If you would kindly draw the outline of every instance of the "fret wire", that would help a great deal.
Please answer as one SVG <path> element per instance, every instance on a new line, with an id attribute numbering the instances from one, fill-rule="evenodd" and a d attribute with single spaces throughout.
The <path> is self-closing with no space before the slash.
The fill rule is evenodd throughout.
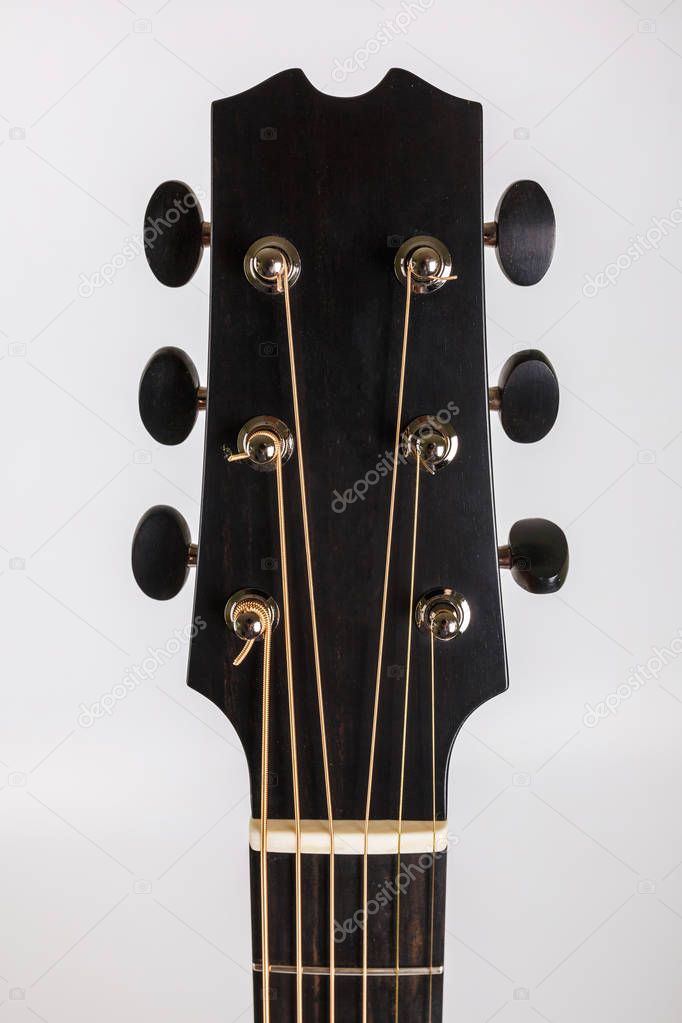
<path id="1" fill-rule="evenodd" d="M 416 468 L 415 479 L 410 583 L 408 613 L 408 626 L 402 734 L 398 828 L 397 870 L 396 881 L 396 979 L 394 1020 L 398 1023 L 399 1017 L 400 961 L 400 902 L 401 890 L 400 886 L 402 823 L 409 706 L 412 635 L 416 559 L 418 532 L 419 500 L 421 460 L 418 444 L 415 451 L 415 462 Z"/>
<path id="2" fill-rule="evenodd" d="M 367 999 L 368 953 L 368 843 L 377 731 L 380 698 L 384 643 L 394 519 L 398 460 L 400 445 L 401 430 L 412 290 L 412 268 L 408 261 L 406 276 L 406 298 L 397 409 L 395 433 L 385 562 L 374 698 L 365 816 L 362 889 L 363 893 L 362 970 L 362 1023 L 367 1023 L 368 1010 Z"/>
<path id="3" fill-rule="evenodd" d="M 335 910 L 335 846 L 331 786 L 326 733 L 322 675 L 317 626 L 317 620 L 306 488 L 301 424 L 300 417 L 289 283 L 289 266 L 285 258 L 285 267 L 281 276 L 284 296 L 292 390 L 297 455 L 299 472 L 300 496 L 310 613 L 318 709 L 329 836 L 329 950 L 330 968 L 329 1023 L 335 1023 L 335 936 L 334 932 Z"/>
<path id="4" fill-rule="evenodd" d="M 401 975 L 415 977 L 440 976 L 444 975 L 444 966 L 406 967 L 401 967 Z M 292 964 L 270 964 L 269 969 L 270 975 L 294 975 L 296 971 L 296 966 Z M 390 967 L 368 967 L 367 974 L 371 977 L 395 977 L 395 966 Z M 353 977 L 363 977 L 363 967 L 335 967 L 336 976 Z M 303 970 L 304 975 L 311 976 L 327 976 L 331 974 L 328 966 L 314 966 L 304 965 Z M 251 969 L 255 972 L 262 972 L 263 968 L 261 963 L 254 962 Z"/>

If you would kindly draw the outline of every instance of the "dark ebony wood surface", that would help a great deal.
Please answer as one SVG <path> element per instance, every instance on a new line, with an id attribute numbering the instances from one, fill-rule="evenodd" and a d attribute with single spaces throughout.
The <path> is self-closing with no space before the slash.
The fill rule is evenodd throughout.
<path id="1" fill-rule="evenodd" d="M 186 521 L 177 510 L 169 506 L 158 505 L 149 509 L 140 519 L 133 538 L 131 559 L 133 572 L 138 585 L 147 596 L 159 600 L 166 600 L 176 596 L 186 581 L 188 573 L 188 549 L 190 542 L 190 534 Z"/>
<path id="2" fill-rule="evenodd" d="M 430 965 L 431 933 L 431 886 L 435 879 L 433 926 L 433 966 L 443 966 L 447 853 L 438 853 L 435 858 L 413 854 L 402 856 L 400 911 L 400 967 Z M 368 967 L 394 968 L 395 964 L 396 912 L 395 882 L 397 867 L 395 855 L 376 855 L 369 858 Z M 362 967 L 362 859 L 356 856 L 344 855 L 336 856 L 336 967 Z M 303 963 L 307 966 L 329 966 L 328 902 L 328 856 L 306 855 L 302 856 L 303 903 Z M 269 883 L 270 964 L 295 964 L 294 917 L 294 856 L 289 854 L 268 854 Z M 429 976 L 400 977 L 400 1020 L 418 1023 L 428 1022 Z M 356 1022 L 362 1019 L 362 979 L 358 976 L 336 975 L 336 1019 Z M 395 977 L 368 977 L 368 1019 L 389 1021 L 394 1019 Z M 271 973 L 271 1001 L 275 1023 L 292 1023 L 295 1019 L 295 976 Z M 322 1023 L 329 1018 L 329 978 L 306 976 L 304 980 L 304 1018 L 312 1023 Z M 251 851 L 251 872 L 253 963 L 261 963 L 260 920 L 260 854 Z M 440 1021 L 444 976 L 433 976 L 432 1023 Z M 261 1023 L 262 975 L 257 970 L 254 974 L 255 1023 Z"/>
<path id="3" fill-rule="evenodd" d="M 179 181 L 167 181 L 158 186 L 150 199 L 145 213 L 144 230 L 145 255 L 152 271 L 159 281 L 169 287 L 178 287 L 188 283 L 196 271 L 201 260 L 203 247 L 202 236 L 203 215 L 197 197 L 189 186 Z"/>
<path id="4" fill-rule="evenodd" d="M 504 364 L 498 382 L 501 394 L 500 418 L 505 433 L 514 441 L 520 443 L 535 443 L 547 435 L 556 421 L 559 409 L 560 391 L 556 374 L 549 360 L 541 351 L 531 349 L 514 353 Z"/>
<path id="5" fill-rule="evenodd" d="M 145 427 L 154 439 L 163 444 L 174 445 L 181 443 L 188 437 L 196 421 L 198 406 L 197 392 L 199 381 L 197 370 L 188 355 L 182 350 L 172 347 L 164 347 L 155 352 L 146 365 L 141 378 L 138 397 L 140 415 Z"/>
<path id="6" fill-rule="evenodd" d="M 501 199 L 496 213 L 497 227 L 497 254 L 499 265 L 507 277 L 515 284 L 522 286 L 536 285 L 546 274 L 552 261 L 555 246 L 556 226 L 554 211 L 548 196 L 538 183 L 530 180 L 516 181 L 507 189 Z"/>
<path id="7" fill-rule="evenodd" d="M 569 551 L 567 539 L 562 529 L 549 520 L 538 518 L 530 518 L 518 521 L 512 526 L 509 536 L 509 543 L 511 558 L 511 572 L 516 582 L 523 588 L 532 593 L 545 594 L 557 592 L 563 584 L 567 576 L 569 567 Z"/>

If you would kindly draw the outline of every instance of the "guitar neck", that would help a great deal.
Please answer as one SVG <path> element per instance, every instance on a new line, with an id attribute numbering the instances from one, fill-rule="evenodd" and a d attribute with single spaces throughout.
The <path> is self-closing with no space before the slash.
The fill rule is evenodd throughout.
<path id="1" fill-rule="evenodd" d="M 440 1023 L 442 1012 L 446 857 L 444 823 L 438 822 L 435 837 L 431 822 L 403 822 L 399 870 L 397 855 L 397 822 L 371 822 L 367 860 L 367 915 L 363 914 L 364 838 L 362 822 L 335 822 L 335 826 L 334 889 L 334 951 L 335 1011 L 337 1020 L 429 1021 Z M 304 822 L 301 844 L 300 868 L 301 872 L 302 1012 L 306 1023 L 328 1023 L 330 986 L 329 865 L 327 822 Z M 271 1012 L 279 1023 L 295 1023 L 297 1010 L 296 889 L 296 841 L 292 822 L 269 821 L 268 846 L 268 920 Z M 250 853 L 255 1022 L 262 1022 L 262 987 L 261 858 L 257 822 L 253 822 Z M 363 934 L 367 933 L 367 974 L 363 979 Z M 366 1005 L 363 1013 L 363 987 L 366 983 Z"/>

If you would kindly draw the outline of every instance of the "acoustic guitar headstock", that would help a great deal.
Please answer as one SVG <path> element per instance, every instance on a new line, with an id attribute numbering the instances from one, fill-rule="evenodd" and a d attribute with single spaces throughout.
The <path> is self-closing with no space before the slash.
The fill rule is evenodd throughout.
<path id="1" fill-rule="evenodd" d="M 140 386 L 140 413 L 150 433 L 159 443 L 178 444 L 190 433 L 198 411 L 206 408 L 206 446 L 198 552 L 179 513 L 165 507 L 152 508 L 137 526 L 132 565 L 141 589 L 158 600 L 175 596 L 192 564 L 197 564 L 195 611 L 207 625 L 192 641 L 188 682 L 227 713 L 247 752 L 257 808 L 261 765 L 261 665 L 255 653 L 234 666 L 245 641 L 272 637 L 271 762 L 279 780 L 271 795 L 272 816 L 291 817 L 293 784 L 287 670 L 295 682 L 293 701 L 304 767 L 299 784 L 304 817 L 324 817 L 323 740 L 328 748 L 336 816 L 363 817 L 370 750 L 374 761 L 372 816 L 395 818 L 399 774 L 420 777 L 428 767 L 430 726 L 427 710 L 432 634 L 438 681 L 436 756 L 438 813 L 444 814 L 447 762 L 454 737 L 468 714 L 507 686 L 499 575 L 501 565 L 530 593 L 551 593 L 564 582 L 569 558 L 562 530 L 539 518 L 514 524 L 507 544 L 497 547 L 487 418 L 493 409 L 510 437 L 522 443 L 540 440 L 552 427 L 559 407 L 558 383 L 549 360 L 539 351 L 518 352 L 506 363 L 497 386 L 487 387 L 483 270 L 484 244 L 494 246 L 503 272 L 518 285 L 536 284 L 549 268 L 554 246 L 554 216 L 548 197 L 534 181 L 517 181 L 503 195 L 493 222 L 482 222 L 482 116 L 479 104 L 451 97 L 406 72 L 394 70 L 372 92 L 349 100 L 321 94 L 296 70 L 213 106 L 212 223 L 207 225 L 191 188 L 175 180 L 159 186 L 149 204 L 144 225 L 148 262 L 160 282 L 175 287 L 190 280 L 207 245 L 211 247 L 211 321 L 207 388 L 202 388 L 190 358 L 177 348 L 162 348 L 148 362 Z M 403 814 L 420 819 L 430 812 L 418 785 L 405 792 Z M 320 707 L 327 718 L 325 741 L 320 732 Z M 407 738 L 403 736 L 408 685 Z"/>

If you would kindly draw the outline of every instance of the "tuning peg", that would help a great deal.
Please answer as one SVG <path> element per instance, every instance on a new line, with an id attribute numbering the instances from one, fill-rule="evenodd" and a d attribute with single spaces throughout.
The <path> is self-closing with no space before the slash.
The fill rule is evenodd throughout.
<path id="1" fill-rule="evenodd" d="M 183 516 L 173 508 L 162 504 L 151 508 L 141 518 L 135 531 L 132 546 L 132 570 L 138 585 L 147 596 L 159 600 L 167 600 L 179 593 L 187 578 L 188 568 L 196 565 L 198 551 L 196 545 L 192 544 L 189 529 Z"/>
<path id="2" fill-rule="evenodd" d="M 176 445 L 185 440 L 193 428 L 198 412 L 206 409 L 206 389 L 199 386 L 199 375 L 190 357 L 180 349 L 172 347 L 164 347 L 155 352 L 146 365 L 141 377 L 139 389 L 139 410 L 144 426 L 155 440 L 166 445 Z"/>
<path id="3" fill-rule="evenodd" d="M 559 388 L 557 376 L 550 362 L 542 352 L 532 349 L 515 353 L 504 363 L 497 387 L 489 388 L 489 410 L 499 412 L 503 429 L 510 439 L 519 443 L 532 443 L 540 440 L 548 434 L 556 420 L 559 407 Z"/>
<path id="4" fill-rule="evenodd" d="M 510 569 L 513 578 L 522 588 L 532 593 L 543 594 L 557 592 L 563 585 L 568 574 L 569 562 L 569 552 L 566 536 L 560 528 L 550 521 L 539 518 L 521 520 L 515 523 L 510 532 L 508 545 L 498 549 L 499 567 Z"/>
<path id="5" fill-rule="evenodd" d="M 146 258 L 153 273 L 160 282 L 170 287 L 178 287 L 185 284 L 192 278 L 200 263 L 204 247 L 210 244 L 210 224 L 204 221 L 199 201 L 190 187 L 179 181 L 167 181 L 158 186 L 150 199 L 145 213 L 143 237 Z"/>
<path id="6" fill-rule="evenodd" d="M 511 282 L 523 286 L 535 285 L 544 277 L 551 263 L 555 245 L 556 224 L 553 208 L 547 195 L 538 183 L 528 180 L 514 182 L 504 193 L 497 208 L 496 221 L 484 223 L 484 244 L 495 247 L 499 264 L 504 273 Z"/>

